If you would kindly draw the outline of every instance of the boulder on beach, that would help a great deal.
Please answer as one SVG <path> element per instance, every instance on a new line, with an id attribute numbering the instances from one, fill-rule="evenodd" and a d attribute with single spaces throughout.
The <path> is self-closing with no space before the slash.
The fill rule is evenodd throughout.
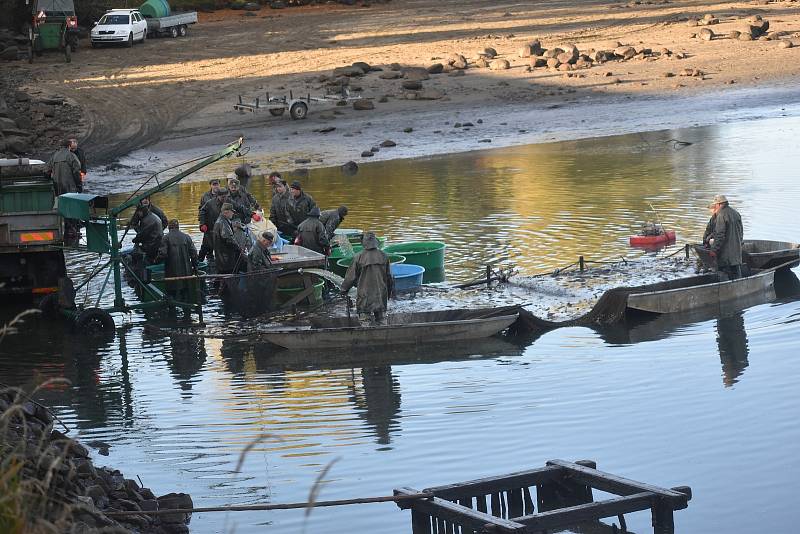
<path id="1" fill-rule="evenodd" d="M 422 82 L 415 80 L 404 80 L 401 85 L 403 89 L 412 90 L 422 90 Z"/>
<path id="2" fill-rule="evenodd" d="M 636 55 L 636 51 L 634 47 L 630 46 L 620 46 L 622 47 L 617 47 L 614 51 L 615 56 L 617 56 L 623 59 L 628 60 L 632 58 Z"/>
<path id="3" fill-rule="evenodd" d="M 375 109 L 374 103 L 370 100 L 366 99 L 361 99 L 353 101 L 353 110 L 371 110 Z"/>
<path id="4" fill-rule="evenodd" d="M 415 81 L 421 81 L 430 79 L 430 75 L 426 68 L 418 67 L 409 67 L 403 70 L 403 77 L 408 80 Z"/>
<path id="5" fill-rule="evenodd" d="M 390 147 L 394 147 L 396 146 L 396 142 L 387 139 L 380 143 L 380 146 L 386 148 Z"/>
<path id="6" fill-rule="evenodd" d="M 543 56 L 544 57 L 548 59 L 552 58 L 556 58 L 559 54 L 564 53 L 564 50 L 560 48 L 556 47 L 544 51 Z"/>
<path id="7" fill-rule="evenodd" d="M 547 61 L 546 59 L 542 57 L 537 56 L 535 57 L 531 57 L 530 63 L 530 67 L 535 68 L 543 67 L 547 66 Z"/>
<path id="8" fill-rule="evenodd" d="M 502 59 L 495 59 L 490 63 L 489 68 L 492 70 L 506 70 L 510 68 L 510 64 L 508 60 Z"/>
<path id="9" fill-rule="evenodd" d="M 352 77 L 361 76 L 365 73 L 360 67 L 352 66 L 348 66 L 338 67 L 333 70 L 333 77 Z"/>
<path id="10" fill-rule="evenodd" d="M 455 69 L 467 69 L 467 61 L 465 57 L 461 54 L 457 53 L 453 53 L 448 57 L 447 62 L 448 65 Z"/>
<path id="11" fill-rule="evenodd" d="M 439 74 L 443 72 L 444 70 L 444 65 L 440 63 L 435 63 L 427 67 L 427 72 L 430 74 Z"/>
<path id="12" fill-rule="evenodd" d="M 340 167 L 343 174 L 348 175 L 355 175 L 358 171 L 358 166 L 356 162 L 352 161 L 348 161 Z"/>
<path id="13" fill-rule="evenodd" d="M 703 40 L 708 41 L 712 40 L 715 36 L 714 32 L 711 29 L 707 28 L 703 28 L 698 32 L 698 36 Z"/>

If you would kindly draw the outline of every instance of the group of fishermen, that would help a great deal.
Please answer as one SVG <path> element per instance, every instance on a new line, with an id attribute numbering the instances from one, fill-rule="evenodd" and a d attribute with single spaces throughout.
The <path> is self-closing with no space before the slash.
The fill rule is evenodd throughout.
<path id="1" fill-rule="evenodd" d="M 270 252 L 278 237 L 269 231 L 259 232 L 252 244 L 247 228 L 252 221 L 260 222 L 261 205 L 247 189 L 251 172 L 248 166 L 242 164 L 227 181 L 227 187 L 222 187 L 222 180 L 215 178 L 209 181 L 209 190 L 203 194 L 198 207 L 198 222 L 203 238 L 199 253 L 188 235 L 180 231 L 178 220 L 168 220 L 164 212 L 146 198 L 139 203 L 129 225 L 137 234 L 133 241 L 149 264 L 165 262 L 165 278 L 190 277 L 197 272 L 197 264 L 207 259 L 213 259 L 216 273 L 221 275 L 257 271 L 272 267 L 274 260 Z M 321 211 L 311 195 L 303 191 L 300 181 L 294 181 L 289 185 L 277 171 L 268 175 L 272 193 L 269 219 L 280 233 L 295 244 L 322 254 L 330 255 L 335 231 L 348 214 L 347 206 Z M 346 293 L 354 284 L 358 287 L 356 307 L 358 312 L 376 321 L 383 320 L 389 297 L 394 291 L 388 256 L 378 247 L 378 241 L 374 233 L 366 232 L 363 238 L 364 249 L 356 255 L 346 275 L 342 290 Z M 188 283 L 167 283 L 167 290 L 175 299 L 187 298 Z M 164 229 L 170 230 L 164 237 Z"/>

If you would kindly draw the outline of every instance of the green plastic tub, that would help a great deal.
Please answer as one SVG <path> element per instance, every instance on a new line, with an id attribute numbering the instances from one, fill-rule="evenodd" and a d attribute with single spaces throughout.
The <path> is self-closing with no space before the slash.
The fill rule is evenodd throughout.
<path id="1" fill-rule="evenodd" d="M 151 265 L 146 267 L 149 276 L 150 284 L 163 293 L 166 289 L 166 284 L 163 280 L 165 276 L 165 267 L 163 263 Z M 203 279 L 198 280 L 192 280 L 188 281 L 192 290 L 193 299 L 196 300 L 198 291 L 202 291 Z M 154 297 L 146 290 L 141 290 L 140 299 L 145 302 L 153 301 Z M 207 262 L 203 262 L 198 265 L 198 274 L 202 275 L 206 274 L 204 269 L 207 268 Z"/>
<path id="2" fill-rule="evenodd" d="M 169 4 L 166 0 L 146 0 L 139 8 L 140 13 L 146 18 L 159 18 L 169 16 L 171 11 Z"/>
<path id="3" fill-rule="evenodd" d="M 441 282 L 445 280 L 444 259 L 446 244 L 441 242 L 404 242 L 387 246 L 383 249 L 387 253 L 398 254 L 406 257 L 405 264 L 421 266 L 425 268 L 423 283 L 430 283 Z"/>
<path id="4" fill-rule="evenodd" d="M 332 269 L 332 271 L 340 276 L 344 277 L 348 268 L 352 264 L 354 257 L 346 257 L 337 261 L 335 265 Z M 388 254 L 390 264 L 403 264 L 406 260 L 405 256 L 394 254 Z"/>
<path id="5" fill-rule="evenodd" d="M 277 305 L 279 306 L 287 302 L 305 289 L 301 275 L 296 275 L 282 276 L 278 277 L 275 295 Z M 320 278 L 314 285 L 314 291 L 309 297 L 310 305 L 317 305 L 322 303 L 325 280 Z"/>

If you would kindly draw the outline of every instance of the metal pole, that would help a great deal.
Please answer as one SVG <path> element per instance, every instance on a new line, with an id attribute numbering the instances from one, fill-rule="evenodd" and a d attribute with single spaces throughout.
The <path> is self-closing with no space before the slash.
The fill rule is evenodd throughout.
<path id="1" fill-rule="evenodd" d="M 487 263 L 486 268 L 486 281 L 487 289 L 491 287 L 491 265 Z"/>
<path id="2" fill-rule="evenodd" d="M 584 256 L 580 255 L 582 256 L 579 256 L 579 268 L 582 273 L 585 269 L 585 263 Z"/>
<path id="3" fill-rule="evenodd" d="M 114 306 L 120 309 L 124 308 L 125 303 L 122 295 L 120 265 L 119 246 L 116 221 L 116 217 L 110 217 L 108 227 L 110 239 L 110 263 L 111 261 L 114 277 L 114 289 L 115 293 Z"/>

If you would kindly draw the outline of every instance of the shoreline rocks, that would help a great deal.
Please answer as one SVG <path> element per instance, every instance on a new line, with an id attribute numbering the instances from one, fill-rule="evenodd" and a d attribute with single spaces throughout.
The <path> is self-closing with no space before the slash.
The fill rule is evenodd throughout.
<path id="1" fill-rule="evenodd" d="M 9 501 L 18 505 L 17 524 L 25 531 L 36 522 L 38 526 L 46 525 L 55 531 L 93 534 L 103 532 L 154 534 L 182 534 L 188 532 L 188 514 L 168 514 L 157 516 L 138 514 L 113 519 L 106 513 L 118 511 L 153 511 L 161 509 L 193 508 L 191 496 L 175 492 L 157 498 L 149 488 L 141 487 L 134 479 L 126 479 L 120 471 L 105 467 L 96 467 L 90 458 L 87 448 L 54 428 L 54 420 L 49 411 L 42 406 L 27 399 L 14 389 L 0 390 L 0 480 L 4 471 L 18 465 L 17 482 L 6 487 L 0 481 L 0 491 Z"/>

